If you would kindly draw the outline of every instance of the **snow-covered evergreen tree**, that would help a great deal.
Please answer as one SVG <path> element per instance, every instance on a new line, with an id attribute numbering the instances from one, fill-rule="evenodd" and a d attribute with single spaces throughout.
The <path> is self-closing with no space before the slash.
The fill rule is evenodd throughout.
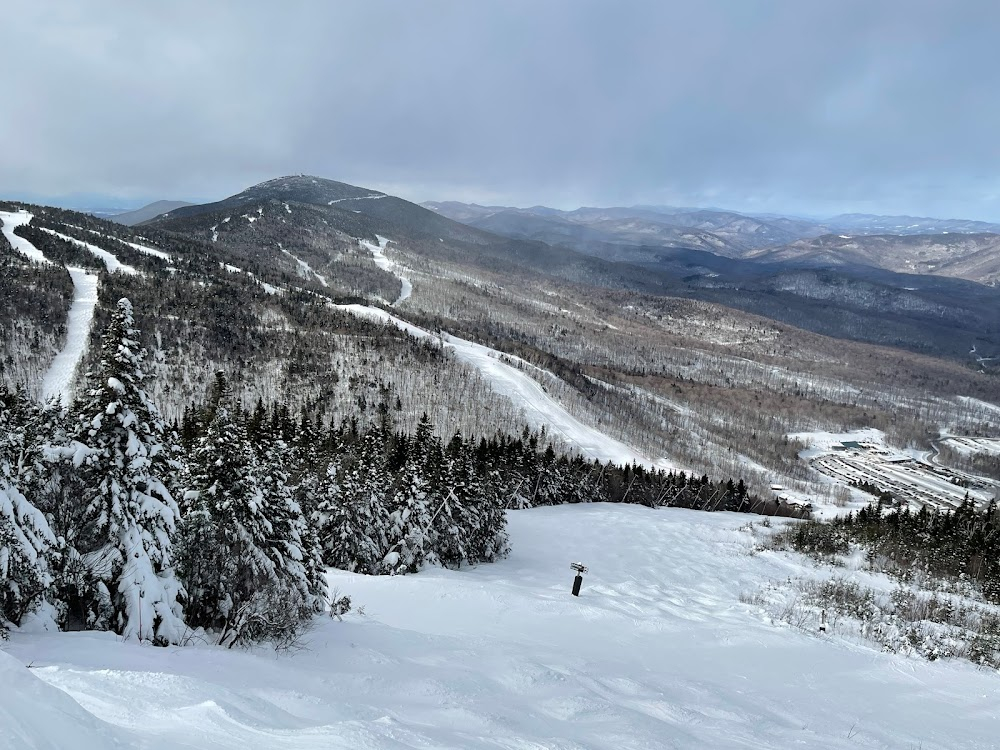
<path id="1" fill-rule="evenodd" d="M 378 573 L 387 550 L 386 530 L 387 518 L 386 497 L 389 487 L 389 479 L 387 474 L 385 436 L 381 428 L 371 428 L 362 438 L 357 456 L 345 456 L 331 465 L 321 491 L 317 514 L 319 523 L 317 528 L 326 564 L 343 569 L 365 573 Z"/>
<path id="2" fill-rule="evenodd" d="M 20 392 L 10 393 L 3 391 L 0 395 L 0 634 L 4 633 L 4 621 L 19 623 L 22 616 L 41 601 L 53 582 L 49 557 L 55 549 L 57 541 L 45 517 L 23 494 L 21 487 L 32 483 L 32 472 L 36 471 L 31 426 L 37 419 L 39 410 L 34 409 Z"/>
<path id="3" fill-rule="evenodd" d="M 280 577 L 285 579 L 296 589 L 308 608 L 320 612 L 326 599 L 326 582 L 317 538 L 294 495 L 282 457 L 289 454 L 289 449 L 283 440 L 276 440 L 264 445 L 259 462 L 261 467 L 261 485 L 267 499 L 267 513 L 272 527 L 271 550 Z"/>
<path id="4" fill-rule="evenodd" d="M 85 482 L 84 506 L 87 526 L 76 538 L 76 551 L 97 584 L 97 601 L 89 602 L 91 626 L 111 628 L 127 638 L 177 643 L 183 634 L 182 613 L 178 598 L 182 591 L 172 568 L 171 540 L 179 510 L 167 487 L 171 473 L 177 469 L 164 446 L 164 424 L 156 406 L 142 387 L 145 376 L 142 366 L 146 353 L 139 343 L 131 302 L 123 298 L 117 303 L 103 337 L 99 368 L 91 377 L 92 385 L 79 409 L 74 462 Z"/>
<path id="5" fill-rule="evenodd" d="M 278 466 L 261 465 L 252 447 L 225 380 L 219 374 L 209 411 L 211 418 L 189 457 L 184 519 L 181 524 L 178 546 L 178 565 L 189 595 L 187 609 L 189 624 L 216 630 L 225 646 L 261 640 L 282 640 L 293 638 L 318 605 L 322 582 L 316 581 L 312 550 L 303 550 L 305 523 Z"/>
<path id="6" fill-rule="evenodd" d="M 437 558 L 432 548 L 430 499 L 429 484 L 424 475 L 424 467 L 419 454 L 409 456 L 402 470 L 390 503 L 390 512 L 387 519 L 386 536 L 388 551 L 382 562 L 382 571 L 391 574 L 415 572 L 426 562 L 435 562 Z"/>

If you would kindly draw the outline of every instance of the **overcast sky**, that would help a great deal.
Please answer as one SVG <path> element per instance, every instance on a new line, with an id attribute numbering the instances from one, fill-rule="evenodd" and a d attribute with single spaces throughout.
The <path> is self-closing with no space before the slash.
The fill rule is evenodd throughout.
<path id="1" fill-rule="evenodd" d="M 641 2 L 422 0 L 179 2 L 89 2 L 30 0 L 5 16 L 0 55 L 0 196 L 108 195 L 128 199 L 215 199 L 276 175 L 310 173 L 391 192 L 413 200 L 451 199 L 513 205 L 712 205 L 742 210 L 824 215 L 847 211 L 1000 219 L 1000 2 L 838 0 Z"/>

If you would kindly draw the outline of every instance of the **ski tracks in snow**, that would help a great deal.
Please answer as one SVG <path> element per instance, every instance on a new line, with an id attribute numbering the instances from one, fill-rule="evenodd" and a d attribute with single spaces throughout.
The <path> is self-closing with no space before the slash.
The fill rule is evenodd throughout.
<path id="1" fill-rule="evenodd" d="M 581 422 L 550 396 L 539 383 L 517 368 L 502 360 L 500 353 L 485 346 L 443 333 L 439 337 L 428 331 L 398 318 L 381 309 L 362 305 L 345 305 L 340 307 L 357 315 L 391 324 L 417 338 L 439 338 L 444 346 L 452 350 L 458 359 L 474 367 L 490 381 L 496 391 L 506 396 L 524 410 L 532 427 L 536 429 L 544 425 L 551 434 L 558 434 L 569 444 L 574 446 L 587 458 L 624 465 L 635 463 L 650 468 L 668 470 L 676 467 L 665 458 L 654 459 L 596 429 Z"/>

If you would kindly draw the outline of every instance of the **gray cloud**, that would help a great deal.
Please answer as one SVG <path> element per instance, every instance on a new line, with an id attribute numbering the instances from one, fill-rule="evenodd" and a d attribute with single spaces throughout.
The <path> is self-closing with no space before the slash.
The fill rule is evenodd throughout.
<path id="1" fill-rule="evenodd" d="M 452 198 L 517 204 L 596 205 L 641 203 L 708 204 L 751 210 L 823 214 L 844 211 L 908 212 L 1000 220 L 1000 49 L 993 38 L 1000 25 L 1000 6 L 992 2 L 756 2 L 464 1 L 260 2 L 71 3 L 37 0 L 10 17 L 0 50 L 3 102 L 0 111 L 0 194 L 102 193 L 137 198 L 216 198 L 275 175 L 308 172 L 395 192 L 416 200 Z"/>

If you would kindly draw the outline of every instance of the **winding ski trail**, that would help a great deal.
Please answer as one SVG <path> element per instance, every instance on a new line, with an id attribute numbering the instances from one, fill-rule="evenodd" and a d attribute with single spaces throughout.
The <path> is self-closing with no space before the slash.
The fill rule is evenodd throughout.
<path id="1" fill-rule="evenodd" d="M 380 268 L 396 276 L 402 285 L 398 298 L 391 305 L 396 307 L 412 295 L 412 284 L 408 278 L 397 272 L 398 265 L 384 254 L 385 246 L 392 241 L 376 234 L 378 244 L 376 245 L 367 240 L 359 240 L 362 246 L 369 250 L 372 254 L 376 265 Z"/>
<path id="2" fill-rule="evenodd" d="M 595 428 L 581 422 L 550 396 L 541 385 L 524 372 L 503 360 L 520 361 L 515 357 L 504 355 L 488 347 L 444 333 L 438 335 L 400 319 L 381 309 L 355 304 L 338 306 L 357 315 L 391 324 L 417 338 L 437 338 L 462 361 L 476 368 L 492 385 L 497 392 L 505 395 L 523 410 L 532 428 L 537 429 L 544 425 L 548 432 L 560 436 L 587 458 L 624 465 L 635 463 L 650 468 L 665 470 L 676 469 L 676 465 L 666 458 L 652 458 Z"/>
<path id="3" fill-rule="evenodd" d="M 74 376 L 78 365 L 85 353 L 97 301 L 98 276 L 77 267 L 67 267 L 73 284 L 74 294 L 67 317 L 66 328 L 66 342 L 51 363 L 42 380 L 41 395 L 43 399 L 61 397 L 64 403 L 70 401 Z M 29 223 L 33 214 L 21 211 L 16 213 L 0 212 L 0 218 L 3 222 L 3 232 L 14 248 L 37 263 L 52 264 L 30 241 L 13 234 L 14 227 Z"/>
<path id="4" fill-rule="evenodd" d="M 172 260 L 169 254 L 161 250 L 145 245 L 128 241 L 90 229 L 86 229 L 72 224 L 65 224 L 69 227 L 87 232 L 103 238 L 116 240 L 134 249 L 139 252 L 168 261 Z"/>
<path id="5" fill-rule="evenodd" d="M 298 265 L 304 276 L 313 276 L 324 288 L 329 286 L 327 279 L 322 275 L 317 272 L 306 262 L 286 249 L 279 242 L 278 244 L 280 251 L 294 260 Z"/>
<path id="6" fill-rule="evenodd" d="M 32 243 L 14 233 L 15 228 L 29 223 L 33 217 L 32 213 L 23 210 L 16 212 L 10 212 L 0 211 L 0 220 L 3 224 L 2 232 L 15 251 L 19 252 L 35 262 L 42 264 L 47 264 L 51 263 Z"/>
<path id="7" fill-rule="evenodd" d="M 49 234 L 57 237 L 76 246 L 84 248 L 103 261 L 109 273 L 120 272 L 130 275 L 134 275 L 138 273 L 136 269 L 128 265 L 121 263 L 114 254 L 102 248 L 50 229 L 43 227 L 38 228 Z"/>

